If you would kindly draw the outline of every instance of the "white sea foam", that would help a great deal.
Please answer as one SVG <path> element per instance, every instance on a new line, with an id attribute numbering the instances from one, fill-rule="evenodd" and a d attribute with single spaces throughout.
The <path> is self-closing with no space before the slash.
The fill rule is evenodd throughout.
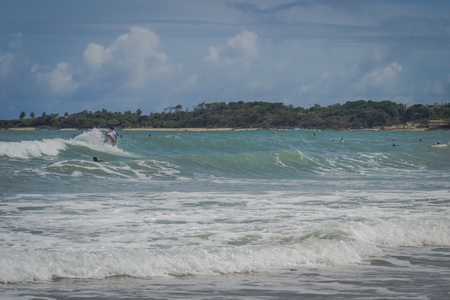
<path id="1" fill-rule="evenodd" d="M 10 142 L 0 142 L 0 156 L 4 156 L 14 158 L 26 158 L 46 156 L 57 156 L 59 152 L 65 150 L 67 146 L 65 141 L 61 139 L 57 138 L 58 139 L 45 139 L 41 141 L 32 141 Z"/>
<path id="2" fill-rule="evenodd" d="M 419 216 L 395 217 L 387 220 L 377 220 L 356 224 L 352 226 L 348 229 L 354 237 L 361 241 L 374 244 L 379 246 L 390 247 L 438 246 L 450 246 L 450 218 L 444 217 L 439 218 Z"/>
<path id="3" fill-rule="evenodd" d="M 155 160 L 138 160 L 136 164 L 142 167 L 148 172 L 150 171 L 153 175 L 154 176 L 159 176 L 157 177 L 166 176 L 175 176 L 179 174 L 180 173 L 179 168 L 179 167 L 174 164 L 167 162 Z"/>
<path id="4" fill-rule="evenodd" d="M 285 164 L 284 164 L 280 158 L 280 154 L 278 153 L 276 153 L 275 158 L 275 164 L 286 168 L 293 168 L 289 166 Z"/>
<path id="5" fill-rule="evenodd" d="M 20 250 L 8 251 L 0 250 L 1 258 L 8 262 L 0 271 L 0 281 L 4 283 L 39 281 L 47 281 L 57 278 L 88 278 L 101 279 L 112 276 L 127 276 L 148 278 L 152 277 L 192 275 L 215 275 L 279 270 L 299 266 L 339 266 L 363 263 L 364 258 L 380 254 L 378 249 L 372 247 L 362 246 L 352 242 L 332 241 L 316 241 L 305 245 L 273 246 L 262 247 L 258 246 L 230 247 L 221 249 L 195 248 L 181 248 L 177 250 L 160 251 L 126 249 L 122 250 L 92 251 L 64 251 Z"/>
<path id="6" fill-rule="evenodd" d="M 118 155 L 123 156 L 130 156 L 132 157 L 137 155 L 126 151 L 120 148 L 119 142 L 115 147 L 108 143 L 104 143 L 104 136 L 102 132 L 97 129 L 92 129 L 94 130 L 86 131 L 72 139 L 65 141 L 67 144 L 86 147 L 97 152 L 102 152 L 110 154 Z"/>
<path id="7" fill-rule="evenodd" d="M 103 194 L 101 198 L 94 194 L 17 195 L 21 201 L 6 198 L 1 210 L 8 215 L 0 231 L 1 245 L 0 256 L 8 262 L 7 267 L 0 271 L 0 282 L 50 280 L 57 277 L 70 278 L 102 278 L 118 275 L 145 277 L 194 274 L 205 275 L 271 271 L 302 266 L 313 267 L 332 267 L 367 263 L 373 258 L 382 258 L 385 248 L 429 246 L 450 246 L 450 220 L 441 209 L 449 209 L 442 206 L 436 211 L 410 205 L 424 198 L 416 194 L 343 191 L 318 193 L 284 192 L 271 191 L 263 194 L 205 192 L 135 193 L 117 193 Z M 444 200 L 448 196 L 438 191 L 430 191 L 425 197 Z M 46 197 L 46 202 L 35 201 L 40 197 Z M 410 209 L 405 211 L 405 203 Z M 392 202 L 396 205 L 383 205 Z"/>
<path id="8" fill-rule="evenodd" d="M 58 138 L 29 141 L 11 142 L 0 142 L 0 157 L 3 156 L 13 158 L 23 158 L 23 159 L 36 157 L 49 156 L 57 156 L 62 151 L 67 150 L 68 146 L 80 146 L 88 148 L 97 152 L 102 152 L 122 156 L 137 156 L 134 154 L 120 149 L 120 146 L 113 147 L 112 145 L 103 143 L 104 141 L 102 132 L 96 129 L 85 132 L 70 140 Z"/>
<path id="9" fill-rule="evenodd" d="M 79 171 L 74 171 L 72 174 L 73 177 L 82 177 L 83 175 L 83 173 Z"/>
<path id="10" fill-rule="evenodd" d="M 449 145 L 445 143 L 440 143 L 435 145 L 431 146 L 433 147 L 438 148 L 445 148 Z"/>

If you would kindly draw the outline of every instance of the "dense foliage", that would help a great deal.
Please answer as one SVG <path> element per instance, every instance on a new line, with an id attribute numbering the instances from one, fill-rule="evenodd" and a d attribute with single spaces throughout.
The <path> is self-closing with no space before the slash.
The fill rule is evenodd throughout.
<path id="1" fill-rule="evenodd" d="M 427 124 L 428 120 L 437 119 L 449 120 L 450 116 L 450 104 L 432 106 L 417 104 L 410 107 L 390 101 L 384 101 L 378 102 L 360 100 L 323 107 L 317 104 L 307 109 L 281 103 L 261 102 L 237 102 L 201 103 L 191 110 L 183 110 L 182 105 L 167 108 L 161 113 L 153 113 L 144 116 L 139 108 L 135 113 L 128 111 L 124 113 L 118 112 L 110 112 L 105 110 L 93 112 L 85 110 L 81 112 L 70 114 L 66 113 L 62 116 L 44 113 L 37 118 L 33 112 L 28 113 L 30 118 L 26 118 L 26 113 L 22 111 L 17 120 L 0 120 L 0 128 L 29 127 L 34 127 L 46 129 L 73 128 L 83 129 L 96 127 L 101 128 L 113 126 L 119 128 L 142 128 L 146 127 L 161 128 L 185 128 L 189 127 L 200 128 L 226 127 L 233 128 L 294 128 L 317 129 L 348 129 L 371 128 L 375 126 L 388 126 L 402 124 L 409 122 Z"/>

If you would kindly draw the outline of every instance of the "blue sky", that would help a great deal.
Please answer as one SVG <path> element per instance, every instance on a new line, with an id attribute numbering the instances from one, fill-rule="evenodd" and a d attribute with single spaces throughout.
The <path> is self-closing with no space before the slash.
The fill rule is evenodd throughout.
<path id="1" fill-rule="evenodd" d="M 362 99 L 376 101 L 389 100 L 410 105 L 415 104 L 449 103 L 450 94 L 450 0 L 221 0 L 0 0 L 0 119 L 17 119 L 21 111 L 28 113 L 72 113 L 84 110 L 135 111 L 139 108 L 146 114 L 181 104 L 184 109 L 190 109 L 202 102 L 261 101 L 279 102 L 307 108 L 315 104 L 323 106 Z"/>

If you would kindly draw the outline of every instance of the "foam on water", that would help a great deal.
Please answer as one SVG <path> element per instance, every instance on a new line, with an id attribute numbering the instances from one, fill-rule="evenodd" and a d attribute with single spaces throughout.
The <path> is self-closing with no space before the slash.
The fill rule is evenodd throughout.
<path id="1" fill-rule="evenodd" d="M 438 202 L 448 198 L 448 193 L 433 191 L 420 195 L 397 192 L 357 192 L 349 190 L 323 194 L 273 192 L 261 194 L 185 193 L 127 194 L 115 193 L 100 195 L 92 194 L 18 195 L 10 199 L 5 199 L 2 209 L 5 221 L 0 232 L 0 255 L 6 263 L 0 272 L 0 282 L 18 282 L 64 278 L 104 278 L 112 276 L 128 276 L 149 278 L 172 275 L 214 275 L 253 272 L 267 272 L 298 267 L 331 267 L 370 263 L 374 259 L 382 260 L 387 248 L 430 246 L 450 246 L 450 220 L 447 206 Z M 435 208 L 429 207 L 427 199 L 433 199 Z M 46 197 L 44 204 L 35 200 Z"/>
<path id="2" fill-rule="evenodd" d="M 326 267 L 363 263 L 364 258 L 379 255 L 380 251 L 373 247 L 363 246 L 356 243 L 337 241 L 315 241 L 305 245 L 275 246 L 262 247 L 250 246 L 227 248 L 222 250 L 203 248 L 183 248 L 175 251 L 171 250 L 161 251 L 126 249 L 91 252 L 85 251 L 65 251 L 61 252 L 37 250 L 33 251 L 1 251 L 2 257 L 6 262 L 0 272 L 0 278 L 3 283 L 41 281 L 48 281 L 57 278 L 79 278 L 102 279 L 113 276 L 127 276 L 148 278 L 165 276 L 202 275 L 211 275 L 271 271 L 301 266 Z"/>
<path id="3" fill-rule="evenodd" d="M 41 141 L 32 141 L 10 142 L 0 142 L 0 156 L 8 157 L 13 158 L 26 158 L 46 156 L 57 156 L 59 152 L 64 150 L 67 148 L 66 141 L 61 139 L 57 139 L 47 140 L 45 139 Z"/>
<path id="4" fill-rule="evenodd" d="M 95 152 L 105 153 L 123 156 L 137 156 L 118 147 L 113 147 L 109 144 L 103 144 L 104 140 L 102 132 L 97 129 L 93 130 L 84 132 L 72 139 L 64 139 L 58 138 L 29 141 L 11 142 L 0 142 L 0 157 L 19 158 L 23 159 L 50 156 L 57 156 L 62 152 L 68 150 L 69 147 L 81 147 L 89 149 Z"/>
<path id="5" fill-rule="evenodd" d="M 104 143 L 104 134 L 97 129 L 93 129 L 93 130 L 85 132 L 77 136 L 73 139 L 67 140 L 67 144 L 85 147 L 97 152 L 101 152 L 116 155 L 123 156 L 136 157 L 137 155 L 126 151 L 121 149 L 119 145 L 114 147 L 109 143 Z"/>
<path id="6" fill-rule="evenodd" d="M 4 263 L 0 273 L 1 282 L 17 282 L 49 280 L 56 278 L 88 278 L 101 279 L 112 276 L 126 276 L 150 278 L 171 275 L 175 276 L 190 275 L 215 275 L 237 273 L 274 271 L 296 267 L 332 267 L 368 263 L 374 258 L 381 259 L 383 251 L 374 241 L 381 237 L 381 244 L 388 247 L 434 245 L 435 244 L 450 246 L 448 220 L 435 222 L 430 220 L 421 222 L 425 227 L 411 234 L 408 228 L 396 221 L 390 221 L 384 224 L 358 226 L 352 229 L 359 233 L 352 237 L 356 239 L 359 234 L 366 240 L 365 235 L 376 236 L 372 242 L 339 238 L 338 233 L 318 230 L 300 243 L 261 245 L 249 245 L 229 247 L 205 247 L 200 245 L 189 247 L 173 248 L 164 250 L 126 249 L 108 249 L 103 251 L 75 250 L 56 251 L 52 250 L 24 250 L 18 249 L 0 250 Z M 436 225 L 447 232 L 437 234 L 437 230 L 431 229 Z M 347 235 L 350 228 L 344 228 L 343 232 Z"/>
<path id="7" fill-rule="evenodd" d="M 93 176 L 96 178 L 107 178 L 110 180 L 116 178 L 122 181 L 125 179 L 130 183 L 135 182 L 146 182 L 153 178 L 171 178 L 182 179 L 179 168 L 175 165 L 168 162 L 153 160 L 141 160 L 122 162 L 107 162 L 97 163 L 92 161 L 80 160 L 61 160 L 45 166 L 35 167 L 23 170 L 20 172 L 30 172 L 42 176 L 72 176 L 76 177 L 85 176 Z"/>

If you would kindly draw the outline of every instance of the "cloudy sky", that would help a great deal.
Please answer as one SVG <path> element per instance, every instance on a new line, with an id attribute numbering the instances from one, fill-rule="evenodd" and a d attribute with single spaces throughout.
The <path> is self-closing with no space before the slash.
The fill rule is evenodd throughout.
<path id="1" fill-rule="evenodd" d="M 0 0 L 0 119 L 17 119 L 21 111 L 33 112 L 38 116 L 43 113 L 72 113 L 84 110 L 135 111 L 139 108 L 146 114 L 181 104 L 184 109 L 190 109 L 202 102 L 261 101 L 279 102 L 307 108 L 315 104 L 323 106 L 357 100 L 389 100 L 410 105 L 415 104 L 449 103 L 450 96 L 450 1 L 446 0 L 84 0 Z"/>

